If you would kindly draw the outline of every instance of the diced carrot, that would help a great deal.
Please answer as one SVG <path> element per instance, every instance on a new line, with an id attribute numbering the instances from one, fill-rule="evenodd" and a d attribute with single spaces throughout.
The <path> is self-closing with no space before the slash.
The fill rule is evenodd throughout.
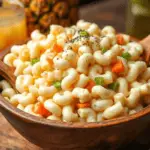
<path id="1" fill-rule="evenodd" d="M 45 49 L 41 49 L 40 52 L 42 55 L 45 51 Z"/>
<path id="2" fill-rule="evenodd" d="M 47 117 L 52 114 L 48 111 L 48 110 L 44 108 L 44 105 L 40 102 L 36 104 L 35 105 L 33 111 L 34 113 L 39 114 L 45 117 Z"/>
<path id="3" fill-rule="evenodd" d="M 124 45 L 125 43 L 123 36 L 124 35 L 119 34 L 115 37 L 117 37 L 117 43 L 120 45 Z"/>
<path id="4" fill-rule="evenodd" d="M 50 65 L 53 64 L 53 60 L 49 58 L 47 58 L 47 60 Z"/>
<path id="5" fill-rule="evenodd" d="M 84 88 L 88 89 L 91 93 L 91 91 L 93 87 L 94 85 L 95 87 L 95 82 L 91 80 L 92 81 L 89 81 L 88 85 Z"/>
<path id="6" fill-rule="evenodd" d="M 60 46 L 56 44 L 54 44 L 53 48 L 53 52 L 54 51 L 58 53 L 62 52 L 63 50 L 64 49 Z"/>
<path id="7" fill-rule="evenodd" d="M 78 108 L 85 108 L 90 107 L 90 103 L 86 102 L 88 103 L 77 103 L 76 106 Z"/>
<path id="8" fill-rule="evenodd" d="M 112 69 L 112 72 L 117 73 L 122 73 L 124 70 L 125 69 L 123 64 L 121 60 L 117 61 L 114 65 L 113 63 Z"/>

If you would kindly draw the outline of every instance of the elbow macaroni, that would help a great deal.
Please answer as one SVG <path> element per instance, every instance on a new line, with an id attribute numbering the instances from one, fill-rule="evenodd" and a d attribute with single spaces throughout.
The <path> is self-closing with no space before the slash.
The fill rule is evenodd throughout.
<path id="1" fill-rule="evenodd" d="M 0 87 L 2 96 L 14 106 L 19 109 L 26 112 L 39 117 L 43 117 L 51 120 L 69 122 L 99 122 L 118 117 L 136 113 L 141 110 L 146 106 L 150 104 L 150 68 L 141 58 L 145 49 L 138 43 L 130 41 L 130 36 L 123 34 L 118 35 L 112 26 L 105 26 L 102 30 L 95 24 L 81 20 L 74 26 L 65 28 L 59 25 L 50 25 L 50 33 L 47 35 L 41 34 L 39 30 L 35 30 L 31 35 L 31 39 L 27 44 L 21 45 L 16 45 L 11 48 L 11 52 L 4 57 L 4 63 L 15 69 L 14 74 L 16 77 L 16 81 L 15 86 L 19 93 L 17 93 L 13 90 L 8 82 L 4 80 L 0 81 Z"/>

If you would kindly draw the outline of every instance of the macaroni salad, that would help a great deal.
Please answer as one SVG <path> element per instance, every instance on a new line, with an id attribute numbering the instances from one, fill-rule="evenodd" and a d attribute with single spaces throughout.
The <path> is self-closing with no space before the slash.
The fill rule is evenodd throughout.
<path id="1" fill-rule="evenodd" d="M 15 68 L 14 74 L 16 77 L 16 89 L 18 90 L 19 94 L 14 91 L 8 82 L 4 80 L 0 81 L 0 87 L 2 90 L 2 96 L 16 107 L 24 111 L 33 115 L 46 118 L 52 120 L 59 120 L 67 122 L 99 122 L 110 119 L 135 113 L 141 110 L 150 103 L 150 69 L 144 61 L 142 61 L 143 48 L 139 43 L 130 41 L 130 36 L 123 34 L 117 34 L 115 30 L 112 26 L 106 26 L 102 29 L 99 28 L 97 24 L 79 20 L 75 26 L 65 28 L 58 25 L 50 25 L 50 32 L 47 36 L 36 30 L 31 34 L 31 39 L 27 44 L 21 45 L 16 45 L 11 48 L 11 52 L 4 57 L 4 63 L 11 67 Z"/>

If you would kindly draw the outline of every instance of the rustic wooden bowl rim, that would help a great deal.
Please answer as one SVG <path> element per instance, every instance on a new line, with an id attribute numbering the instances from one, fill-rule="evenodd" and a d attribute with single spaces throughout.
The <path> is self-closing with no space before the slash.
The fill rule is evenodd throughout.
<path id="1" fill-rule="evenodd" d="M 25 121 L 30 123 L 41 124 L 49 126 L 54 126 L 60 128 L 94 128 L 99 128 L 103 127 L 112 126 L 124 123 L 126 123 L 133 120 L 138 119 L 144 116 L 149 115 L 150 115 L 150 105 L 146 107 L 142 110 L 137 113 L 134 114 L 121 117 L 109 120 L 107 120 L 100 122 L 85 123 L 81 122 L 70 123 L 66 122 L 58 121 L 54 121 L 43 118 L 37 117 L 20 110 L 16 108 L 6 100 L 0 95 L 0 107 L 2 107 L 15 116 Z M 139 41 L 138 39 L 131 37 L 132 41 Z"/>

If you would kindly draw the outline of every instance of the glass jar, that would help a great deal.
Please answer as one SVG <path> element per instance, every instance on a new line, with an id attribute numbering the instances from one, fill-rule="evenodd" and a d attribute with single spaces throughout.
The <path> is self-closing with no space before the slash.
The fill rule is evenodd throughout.
<path id="1" fill-rule="evenodd" d="M 69 26 L 73 24 L 75 24 L 78 19 L 78 6 L 79 0 L 38 0 L 5 0 L 5 4 L 9 3 L 12 4 L 19 4 L 19 5 L 24 7 L 25 9 L 26 16 L 27 20 L 27 24 L 29 33 L 36 29 L 39 29 L 43 32 L 48 32 L 49 30 L 49 26 L 52 24 L 59 24 L 63 26 Z"/>
<path id="2" fill-rule="evenodd" d="M 27 38 L 27 33 L 26 22 L 25 18 L 24 9 L 19 7 L 11 6 L 13 7 L 0 7 L 0 51 L 11 45 L 16 44 L 23 43 Z"/>
<path id="3" fill-rule="evenodd" d="M 150 34 L 150 0 L 130 0 L 128 1 L 128 5 L 127 22 L 127 33 L 130 34 L 130 35 L 135 37 L 141 39 L 145 37 Z"/>

